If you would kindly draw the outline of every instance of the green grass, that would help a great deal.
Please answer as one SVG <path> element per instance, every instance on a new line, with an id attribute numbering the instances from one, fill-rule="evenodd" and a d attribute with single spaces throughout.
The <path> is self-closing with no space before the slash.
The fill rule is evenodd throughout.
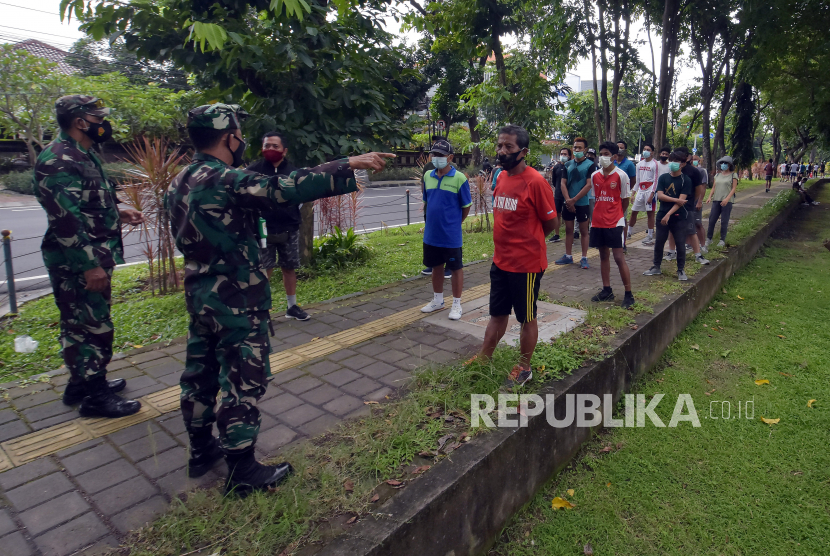
<path id="1" fill-rule="evenodd" d="M 305 305 L 369 289 L 419 274 L 422 267 L 422 224 L 373 232 L 364 236 L 373 254 L 366 264 L 326 270 L 301 269 L 297 291 L 298 302 Z M 113 304 L 111 314 L 115 329 L 114 352 L 127 351 L 137 346 L 165 342 L 186 335 L 188 319 L 182 291 L 163 296 L 153 296 L 146 288 L 147 268 L 141 265 L 117 269 L 113 278 Z M 0 320 L 0 382 L 24 379 L 34 374 L 56 369 L 62 365 L 58 341 L 58 312 L 50 295 L 21 305 L 19 316 Z M 470 261 L 493 256 L 492 233 L 483 232 L 464 234 L 465 261 Z M 271 280 L 274 310 L 285 310 L 286 304 L 281 273 L 277 270 Z M 15 353 L 14 337 L 28 334 L 40 343 L 37 350 L 29 354 Z"/>
<path id="2" fill-rule="evenodd" d="M 617 555 L 812 555 L 825 554 L 830 543 L 830 435 L 826 425 L 830 406 L 830 348 L 828 286 L 828 251 L 820 244 L 830 223 L 830 214 L 822 206 L 800 213 L 807 218 L 795 220 L 769 243 L 760 256 L 727 282 L 722 292 L 670 346 L 660 364 L 634 388 L 648 398 L 657 393 L 666 394 L 656 412 L 667 422 L 679 393 L 691 394 L 703 426 L 697 429 L 684 422 L 677 428 L 621 428 L 597 434 L 568 469 L 553 478 L 504 531 L 490 555 L 582 555 L 584 544 L 591 543 L 594 554 Z M 731 403 L 732 419 L 709 419 L 710 401 L 718 418 L 723 400 Z M 738 402 L 754 401 L 754 419 L 737 418 Z M 572 510 L 552 510 L 550 501 L 557 496 L 576 504 Z M 760 417 L 781 419 L 777 425 L 764 424 Z M 755 385 L 761 378 L 771 381 L 769 385 Z M 826 191 L 820 195 L 825 204 L 830 198 Z M 818 400 L 812 409 L 807 406 L 810 399 Z"/>

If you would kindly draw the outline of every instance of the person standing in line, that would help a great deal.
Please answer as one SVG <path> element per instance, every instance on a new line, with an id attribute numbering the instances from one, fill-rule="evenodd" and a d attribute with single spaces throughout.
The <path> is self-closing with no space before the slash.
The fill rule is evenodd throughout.
<path id="1" fill-rule="evenodd" d="M 599 250 L 603 288 L 590 300 L 594 302 L 606 302 L 615 300 L 610 281 L 610 257 L 612 253 L 625 289 L 621 307 L 628 310 L 635 302 L 631 289 L 630 272 L 623 251 L 625 235 L 625 213 L 629 205 L 630 189 L 628 177 L 621 167 L 615 166 L 612 161 L 614 156 L 619 153 L 618 144 L 608 141 L 602 143 L 599 148 L 599 160 L 601 169 L 593 173 L 589 181 L 595 191 L 596 201 L 590 232 L 590 246 Z"/>
<path id="2" fill-rule="evenodd" d="M 554 235 L 547 241 L 555 243 L 560 241 L 559 233 L 561 225 L 560 215 L 562 215 L 563 208 L 565 200 L 561 187 L 563 182 L 567 180 L 567 167 L 573 157 L 571 148 L 564 147 L 560 150 L 558 163 L 551 169 L 550 183 L 554 194 L 555 206 L 557 214 L 554 230 Z"/>
<path id="3" fill-rule="evenodd" d="M 422 182 L 424 176 L 434 170 L 435 168 L 433 163 L 431 154 L 429 154 L 429 158 L 426 163 L 422 168 Z M 424 267 L 421 272 L 422 275 L 428 276 L 432 275 L 432 267 Z M 447 280 L 451 279 L 452 275 L 451 271 L 445 267 L 444 274 L 444 279 Z M 493 172 L 494 177 L 500 170 L 497 166 Z M 454 164 L 450 164 L 454 169 L 459 170 Z M 493 182 L 493 187 L 495 187 L 495 176 Z M 437 137 L 433 137 L 434 140 L 440 139 Z"/>
<path id="4" fill-rule="evenodd" d="M 770 158 L 767 163 L 764 167 L 766 186 L 765 192 L 769 193 L 771 189 L 771 184 L 773 176 L 774 170 L 773 160 L 774 159 Z M 711 199 L 711 193 L 710 196 Z"/>
<path id="5" fill-rule="evenodd" d="M 39 154 L 35 163 L 33 182 L 35 196 L 47 214 L 47 228 L 41 244 L 42 257 L 50 280 L 59 314 L 61 356 L 71 376 L 61 399 L 65 405 L 79 405 L 80 416 L 117 418 L 135 414 L 141 409 L 141 402 L 120 397 L 115 394 L 127 387 L 124 379 L 107 380 L 107 366 L 112 358 L 114 331 L 111 315 L 111 283 L 114 266 L 124 263 L 121 224 L 136 225 L 144 222 L 143 214 L 136 210 L 119 207 L 114 183 L 109 179 L 92 146 L 106 142 L 112 135 L 112 125 L 105 119 L 111 112 L 98 98 L 88 95 L 70 95 L 56 99 L 55 110 L 59 131 L 56 138 Z"/>
<path id="6" fill-rule="evenodd" d="M 296 303 L 297 271 L 300 265 L 299 242 L 299 230 L 301 223 L 300 207 L 296 205 L 278 205 L 275 209 L 262 211 L 261 216 L 265 219 L 267 228 L 266 248 L 260 247 L 260 259 L 270 281 L 275 268 L 279 263 L 287 301 L 285 317 L 302 321 L 309 320 L 309 315 Z M 259 174 L 271 176 L 276 175 L 288 176 L 297 169 L 288 159 L 288 144 L 284 135 L 275 131 L 264 133 L 262 140 L 262 152 L 263 158 L 249 165 L 246 170 Z M 284 240 L 277 242 L 275 236 L 285 236 Z"/>
<path id="7" fill-rule="evenodd" d="M 617 155 L 614 158 L 614 164 L 626 173 L 629 179 L 629 184 L 634 184 L 636 181 L 636 168 L 633 162 L 627 157 L 627 143 L 621 140 L 616 142 L 619 150 Z M 626 238 L 631 236 L 628 233 L 628 224 L 626 220 L 625 226 L 626 232 L 624 239 L 623 253 L 627 253 L 627 246 L 625 242 Z"/>
<path id="8" fill-rule="evenodd" d="M 685 155 L 680 154 L 676 156 L 672 154 L 669 162 L 670 173 L 661 175 L 656 186 L 657 197 L 660 202 L 660 208 L 657 214 L 657 236 L 654 251 L 653 266 L 643 274 L 649 276 L 662 275 L 661 266 L 664 245 L 670 233 L 674 237 L 676 243 L 684 242 L 687 230 L 686 200 L 694 194 L 692 184 L 688 177 L 681 172 L 681 161 Z M 680 250 L 677 255 L 677 275 L 679 282 L 688 280 L 685 270 L 685 250 Z"/>
<path id="9" fill-rule="evenodd" d="M 654 146 L 647 142 L 643 147 L 642 157 L 636 169 L 635 196 L 628 228 L 628 239 L 633 235 L 639 211 L 647 212 L 647 236 L 642 245 L 654 245 L 655 207 L 655 193 L 658 174 L 658 164 L 653 158 Z"/>
<path id="10" fill-rule="evenodd" d="M 435 169 L 424 175 L 421 186 L 424 205 L 425 224 L 423 239 L 423 264 L 428 268 L 432 268 L 432 277 L 433 299 L 420 310 L 425 313 L 430 313 L 444 308 L 443 291 L 445 266 L 451 273 L 451 283 L 453 302 L 448 316 L 449 320 L 458 320 L 462 317 L 461 297 L 463 289 L 462 232 L 462 224 L 468 215 L 472 203 L 469 183 L 465 175 L 451 165 L 454 153 L 452 145 L 447 140 L 439 140 L 434 143 L 430 151 Z"/>
<path id="11" fill-rule="evenodd" d="M 562 218 L 565 222 L 566 230 L 565 253 L 555 261 L 555 265 L 564 265 L 573 264 L 573 245 L 575 237 L 580 237 L 581 247 L 581 258 L 580 265 L 582 269 L 588 269 L 589 265 L 587 256 L 589 239 L 589 204 L 588 195 L 590 187 L 589 178 L 594 168 L 594 164 L 584 156 L 588 141 L 581 137 L 576 137 L 574 141 L 573 150 L 574 158 L 567 167 L 566 175 L 560 184 L 559 188 L 563 197 L 563 203 Z M 579 225 L 580 236 L 576 236 L 574 229 L 576 221 Z"/>
<path id="12" fill-rule="evenodd" d="M 699 172 L 695 169 L 691 163 L 691 157 L 687 147 L 683 146 L 677 148 L 674 152 L 686 156 L 686 160 L 681 163 L 681 172 L 689 178 L 695 190 L 694 196 L 687 199 L 686 211 L 688 228 L 688 235 L 684 246 L 679 245 L 675 245 L 672 237 L 669 238 L 669 249 L 664 260 L 670 261 L 677 259 L 677 250 L 683 248 L 694 253 L 696 262 L 703 265 L 708 265 L 709 261 L 703 257 L 697 233 L 696 199 L 699 194 L 702 199 L 705 194 L 705 187 L 702 183 L 702 177 Z"/>
<path id="13" fill-rule="evenodd" d="M 464 364 L 468 365 L 476 360 L 488 362 L 506 331 L 511 310 L 521 325 L 519 345 L 521 353 L 519 361 L 509 373 L 504 385 L 511 389 L 524 385 L 533 377 L 530 364 L 538 339 L 537 304 L 541 279 L 547 267 L 546 246 L 545 237 L 553 231 L 556 214 L 553 195 L 550 186 L 538 172 L 526 164 L 529 142 L 528 131 L 518 126 L 510 125 L 499 129 L 497 148 L 498 157 L 504 169 L 499 178 L 493 210 L 494 220 L 494 255 L 490 270 L 489 320 L 481 349 L 478 354 Z"/>
<path id="14" fill-rule="evenodd" d="M 592 148 L 588 148 L 587 153 L 587 158 L 593 163 L 593 167 L 589 175 L 599 169 L 597 162 L 596 149 Z M 590 188 L 588 195 L 589 209 L 589 230 L 590 228 L 593 212 L 595 205 L 595 197 L 593 188 Z M 580 234 L 578 230 L 575 234 L 575 238 L 580 239 Z"/>
<path id="15" fill-rule="evenodd" d="M 203 476 L 223 455 L 229 470 L 224 492 L 245 495 L 253 491 L 263 491 L 282 482 L 294 471 L 288 462 L 268 466 L 257 462 L 254 449 L 262 419 L 256 405 L 268 387 L 270 343 L 268 332 L 272 292 L 259 258 L 259 211 L 285 203 L 298 204 L 357 190 L 353 169 L 382 170 L 393 153 L 368 153 L 293 172 L 289 177 L 258 175 L 240 168 L 246 146 L 239 124 L 247 114 L 238 105 L 218 104 L 198 106 L 188 112 L 188 133 L 196 152 L 191 161 L 172 181 L 163 198 L 176 246 L 184 258 L 184 286 L 186 306 L 190 318 L 185 369 L 180 379 L 182 416 L 191 443 L 187 471 L 190 477 Z M 214 422 L 219 430 L 219 441 L 213 435 Z"/>
<path id="16" fill-rule="evenodd" d="M 709 182 L 709 174 L 701 157 L 697 155 L 693 155 L 692 160 L 692 164 L 699 173 L 702 181 L 702 187 L 698 189 L 697 193 L 701 196 L 696 199 L 695 210 L 695 227 L 698 238 L 698 242 L 700 246 L 701 253 L 708 254 L 708 249 L 705 245 L 705 229 L 702 222 L 702 205 Z"/>
<path id="17" fill-rule="evenodd" d="M 670 154 L 672 151 L 670 146 L 662 146 L 659 157 L 657 175 L 657 180 L 662 175 L 666 173 L 670 173 L 670 163 L 668 162 Z"/>
<path id="18" fill-rule="evenodd" d="M 718 162 L 719 172 L 715 175 L 714 185 L 710 192 L 706 202 L 710 203 L 714 200 L 709 217 L 706 245 L 711 244 L 716 224 L 720 217 L 721 225 L 719 247 L 724 247 L 731 212 L 738 184 L 738 177 L 734 170 L 733 158 L 724 155 Z M 772 159 L 766 166 L 772 166 Z"/>

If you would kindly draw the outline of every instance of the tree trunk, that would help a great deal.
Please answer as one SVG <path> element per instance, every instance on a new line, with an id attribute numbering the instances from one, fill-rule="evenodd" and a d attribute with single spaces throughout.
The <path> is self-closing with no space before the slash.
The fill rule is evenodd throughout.
<path id="1" fill-rule="evenodd" d="M 628 51 L 631 19 L 627 1 L 622 3 L 622 13 L 624 21 L 624 28 L 622 40 L 620 40 L 618 13 L 615 13 L 615 20 L 614 24 L 615 28 L 615 67 L 612 85 L 612 106 L 609 137 L 611 141 L 618 141 L 618 110 L 620 86 L 628 66 Z"/>
<path id="2" fill-rule="evenodd" d="M 778 168 L 781 164 L 780 160 L 781 154 L 780 133 L 777 127 L 774 126 L 772 136 L 773 151 L 774 169 L 774 174 L 778 175 Z"/>
<path id="3" fill-rule="evenodd" d="M 673 84 L 673 74 L 674 56 L 678 42 L 675 33 L 675 22 L 679 17 L 679 0 L 665 0 L 662 21 L 661 58 L 658 95 L 656 100 L 657 104 L 655 111 L 656 115 L 654 123 L 653 140 L 657 145 L 664 145 L 666 141 L 669 106 L 669 101 Z"/>
<path id="4" fill-rule="evenodd" d="M 734 75 L 731 71 L 731 63 L 727 59 L 723 81 L 724 87 L 724 93 L 720 108 L 719 117 L 714 140 L 714 147 L 715 155 L 718 159 L 726 154 L 725 141 L 725 123 L 733 102 L 732 90 L 734 82 Z"/>
<path id="5" fill-rule="evenodd" d="M 475 145 L 472 152 L 473 158 L 473 165 L 477 166 L 481 164 L 481 152 L 478 145 L 480 141 L 480 133 L 477 128 L 478 124 L 477 115 L 473 114 L 468 121 L 471 142 Z"/>
<path id="6" fill-rule="evenodd" d="M 597 65 L 596 54 L 596 38 L 593 32 L 592 21 L 590 15 L 592 12 L 592 8 L 588 0 L 584 0 L 584 8 L 586 23 L 586 27 L 588 31 L 588 41 L 591 45 L 592 67 L 592 85 L 594 109 L 594 121 L 599 142 L 604 142 L 604 137 L 599 112 L 599 104 L 597 84 L 597 73 L 596 69 Z"/>
<path id="7" fill-rule="evenodd" d="M 608 47 L 607 34 L 605 26 L 605 15 L 603 1 L 599 0 L 598 5 L 599 24 L 600 28 L 599 45 L 601 64 L 601 90 L 602 114 L 604 137 L 610 137 L 610 108 L 608 98 L 608 88 L 607 71 L 608 67 L 607 52 Z"/>
<path id="8" fill-rule="evenodd" d="M 652 121 L 653 127 L 658 118 L 656 101 L 657 87 L 657 78 L 653 45 L 650 33 L 650 19 L 647 10 L 646 15 L 646 25 L 647 35 L 651 56 L 651 67 L 652 71 L 651 82 L 652 80 L 651 89 L 651 102 L 653 103 L 652 114 L 653 118 Z M 662 149 L 662 144 L 656 140 L 656 138 L 652 135 L 652 141 L 655 142 L 656 149 Z"/>
<path id="9" fill-rule="evenodd" d="M 299 255 L 301 265 L 306 266 L 310 264 L 313 251 L 314 223 L 314 202 L 306 202 L 300 207 L 301 221 L 299 232 Z"/>

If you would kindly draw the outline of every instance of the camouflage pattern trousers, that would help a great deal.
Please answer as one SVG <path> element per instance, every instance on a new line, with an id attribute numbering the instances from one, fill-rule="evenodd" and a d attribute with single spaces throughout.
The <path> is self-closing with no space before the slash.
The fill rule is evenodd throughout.
<path id="1" fill-rule="evenodd" d="M 242 450 L 254 445 L 260 428 L 261 417 L 256 405 L 266 390 L 270 369 L 269 354 L 271 349 L 268 333 L 269 311 L 257 311 L 239 315 L 191 315 L 188 334 L 186 366 L 180 380 L 181 390 L 181 408 L 186 427 L 190 433 L 211 426 L 216 422 L 222 447 L 226 451 Z M 217 406 L 217 394 L 222 393 Z"/>
<path id="2" fill-rule="evenodd" d="M 92 292 L 86 289 L 86 280 L 82 274 L 52 269 L 49 273 L 55 301 L 60 313 L 60 341 L 63 360 L 70 373 L 72 382 L 81 382 L 106 375 L 106 368 L 111 359 L 114 330 L 110 315 L 111 295 L 111 284 L 103 292 Z M 111 280 L 113 268 L 104 268 Z"/>

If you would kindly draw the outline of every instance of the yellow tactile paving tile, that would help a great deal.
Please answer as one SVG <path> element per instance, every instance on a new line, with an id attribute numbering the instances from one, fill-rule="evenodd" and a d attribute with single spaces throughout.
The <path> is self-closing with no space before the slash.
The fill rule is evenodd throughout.
<path id="1" fill-rule="evenodd" d="M 2 448 L 13 464 L 17 466 L 94 438 L 90 432 L 79 425 L 77 420 L 61 424 L 28 434 L 24 436 L 2 443 Z"/>
<path id="2" fill-rule="evenodd" d="M 179 386 L 174 386 L 164 390 L 145 396 L 143 401 L 155 408 L 161 413 L 166 413 L 180 408 L 180 400 L 181 390 Z"/>
<path id="3" fill-rule="evenodd" d="M 9 458 L 1 448 L 0 451 L 0 473 L 7 470 L 12 469 L 14 466 Z"/>

